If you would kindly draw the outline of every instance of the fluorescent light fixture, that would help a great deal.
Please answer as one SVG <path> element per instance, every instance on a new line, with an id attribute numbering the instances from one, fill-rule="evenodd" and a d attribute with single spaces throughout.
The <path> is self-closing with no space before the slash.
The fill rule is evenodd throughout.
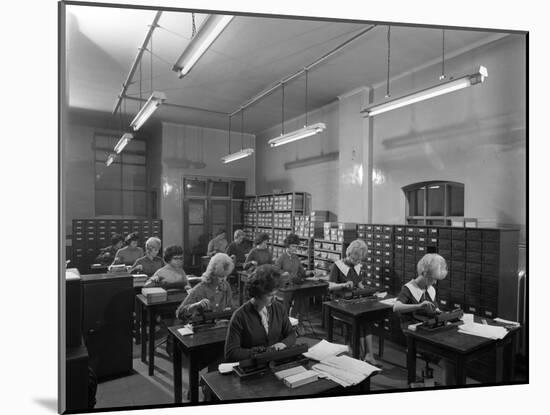
<path id="1" fill-rule="evenodd" d="M 464 76 L 460 78 L 441 83 L 439 84 L 386 102 L 368 107 L 362 110 L 361 112 L 365 117 L 372 116 L 431 98 L 468 87 L 483 82 L 488 75 L 487 69 L 483 66 L 480 66 L 477 72 L 473 74 Z"/>
<path id="2" fill-rule="evenodd" d="M 135 131 L 139 130 L 141 127 L 149 118 L 162 103 L 166 100 L 166 96 L 163 92 L 153 91 L 153 92 L 145 104 L 140 110 L 130 124 L 130 127 Z"/>
<path id="3" fill-rule="evenodd" d="M 109 155 L 105 163 L 107 165 L 105 166 L 110 166 L 114 161 L 116 157 L 116 154 L 113 154 L 113 153 Z"/>
<path id="4" fill-rule="evenodd" d="M 254 153 L 254 149 L 250 148 L 244 148 L 246 149 L 241 149 L 240 151 L 227 155 L 221 158 L 221 161 L 225 164 L 244 158 L 249 156 L 253 154 Z"/>
<path id="5" fill-rule="evenodd" d="M 179 76 L 180 78 L 186 75 L 211 45 L 224 30 L 234 17 L 231 15 L 209 15 L 201 26 L 199 30 L 181 55 L 172 69 L 173 71 L 180 72 Z"/>
<path id="6" fill-rule="evenodd" d="M 117 143 L 114 148 L 114 150 L 118 155 L 134 137 L 133 134 L 129 133 L 124 133 Z"/>
<path id="7" fill-rule="evenodd" d="M 317 134 L 321 132 L 326 129 L 325 123 L 317 123 L 305 127 L 301 129 L 288 133 L 272 139 L 267 142 L 271 147 L 275 147 L 295 141 Z"/>

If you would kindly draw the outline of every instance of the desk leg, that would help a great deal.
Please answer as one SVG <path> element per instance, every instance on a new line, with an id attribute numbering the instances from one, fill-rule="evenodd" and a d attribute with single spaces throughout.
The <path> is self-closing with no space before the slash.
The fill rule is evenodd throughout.
<path id="1" fill-rule="evenodd" d="M 173 351 L 173 371 L 174 393 L 174 403 L 182 403 L 182 353 L 178 341 L 173 336 L 173 342 L 174 346 Z"/>
<path id="2" fill-rule="evenodd" d="M 466 384 L 466 360 L 464 356 L 457 356 L 455 360 L 456 364 L 455 371 L 455 376 L 456 386 L 461 386 Z"/>
<path id="3" fill-rule="evenodd" d="M 197 403 L 199 396 L 199 368 L 197 356 L 189 355 L 189 387 L 190 403 Z"/>
<path id="4" fill-rule="evenodd" d="M 408 385 L 416 381 L 416 344 L 415 340 L 411 337 L 407 335 L 407 359 Z"/>
<path id="5" fill-rule="evenodd" d="M 360 337 L 358 321 L 354 317 L 352 325 L 351 343 L 352 353 L 354 358 L 356 359 L 360 359 L 360 350 L 359 337 Z"/>
<path id="6" fill-rule="evenodd" d="M 146 311 L 144 305 L 140 303 L 141 311 L 140 309 L 141 319 L 140 329 L 141 353 L 141 360 L 144 364 L 146 361 L 146 349 L 147 345 L 146 341 L 147 319 Z"/>
<path id="7" fill-rule="evenodd" d="M 148 337 L 148 375 L 153 377 L 154 373 L 154 363 L 155 341 L 154 343 L 155 337 L 156 313 L 149 308 L 148 311 L 148 332 L 149 330 Z"/>
<path id="8" fill-rule="evenodd" d="M 383 358 L 384 346 L 384 339 L 383 334 L 379 334 L 378 339 L 378 354 L 381 359 Z"/>
<path id="9" fill-rule="evenodd" d="M 327 319 L 326 317 L 327 331 L 328 341 L 331 342 L 333 341 L 333 320 L 331 310 L 329 307 L 325 307 L 326 311 Z"/>

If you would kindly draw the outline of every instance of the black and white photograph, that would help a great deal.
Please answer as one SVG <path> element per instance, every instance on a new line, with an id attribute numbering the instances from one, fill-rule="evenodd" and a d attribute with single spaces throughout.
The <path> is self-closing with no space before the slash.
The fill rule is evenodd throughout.
<path id="1" fill-rule="evenodd" d="M 44 19 L 57 16 L 55 68 L 41 70 L 40 29 L 32 30 L 38 52 L 22 47 L 12 61 L 34 69 L 35 77 L 26 79 L 36 106 L 19 126 L 17 152 L 6 150 L 18 195 L 36 191 L 32 204 L 20 202 L 14 224 L 31 224 L 32 211 L 47 228 L 16 227 L 12 248 L 22 252 L 48 286 L 47 291 L 11 270 L 4 280 L 25 286 L 13 306 L 15 324 L 31 336 L 21 354 L 57 367 L 57 376 L 32 363 L 13 359 L 23 383 L 39 374 L 48 379 L 41 393 L 27 392 L 34 403 L 51 414 L 141 410 L 145 413 L 254 413 L 362 411 L 390 412 L 436 410 L 451 413 L 510 412 L 544 372 L 542 364 L 534 372 L 532 292 L 544 276 L 530 265 L 532 151 L 545 154 L 530 130 L 532 54 L 536 54 L 530 26 L 507 17 L 498 22 L 473 19 L 448 18 L 460 4 L 441 4 L 439 12 L 420 17 L 399 11 L 368 14 L 368 5 L 322 8 L 277 3 L 258 6 L 241 2 L 136 1 L 55 1 Z M 29 130 L 46 114 L 58 136 Z M 22 162 L 24 151 L 48 161 L 47 171 Z M 30 305 L 31 319 L 18 315 L 23 304 Z M 44 140 L 49 144 L 46 152 L 32 142 Z M 543 174 L 538 174 L 539 191 L 545 192 Z M 43 95 L 38 83 L 52 82 Z"/>
<path id="2" fill-rule="evenodd" d="M 351 395 L 528 383 L 527 312 L 527 31 L 468 28 L 345 19 L 317 18 L 210 10 L 163 8 L 60 2 L 60 253 L 65 277 L 61 284 L 61 410 L 73 413 L 92 410 L 144 408 Z"/>

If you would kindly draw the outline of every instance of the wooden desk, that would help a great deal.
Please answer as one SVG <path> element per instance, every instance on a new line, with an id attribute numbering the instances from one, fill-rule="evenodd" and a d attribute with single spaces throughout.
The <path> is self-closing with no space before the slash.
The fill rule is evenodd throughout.
<path id="1" fill-rule="evenodd" d="M 393 306 L 381 303 L 376 299 L 361 298 L 356 300 L 349 300 L 339 299 L 322 303 L 326 308 L 328 316 L 328 341 L 333 342 L 333 321 L 334 317 L 338 318 L 351 326 L 351 342 L 352 356 L 359 360 L 360 348 L 359 342 L 360 332 L 360 327 L 370 322 L 382 320 L 392 313 Z M 383 337 L 379 335 L 379 350 L 383 350 Z"/>
<path id="2" fill-rule="evenodd" d="M 496 365 L 495 382 L 510 382 L 514 376 L 514 366 L 513 361 L 515 354 L 515 336 L 520 328 L 512 329 L 503 339 L 494 340 L 457 332 L 459 327 L 453 327 L 432 332 L 418 330 L 414 331 L 402 329 L 407 339 L 407 360 L 408 380 L 409 384 L 416 381 L 416 358 L 417 348 L 447 359 L 455 365 L 455 377 L 456 385 L 464 385 L 466 381 L 466 365 L 468 360 L 492 350 L 496 350 Z M 489 324 L 501 325 L 490 320 L 486 319 Z M 481 318 L 475 317 L 476 322 L 480 322 Z"/>
<path id="3" fill-rule="evenodd" d="M 223 356 L 227 327 L 223 327 L 208 329 L 194 334 L 183 336 L 177 331 L 185 325 L 180 325 L 167 328 L 174 341 L 173 368 L 174 390 L 174 403 L 182 403 L 182 354 L 184 354 L 189 362 L 189 379 L 190 401 L 194 403 L 198 402 L 199 390 L 199 372 L 201 368 L 212 362 L 212 357 L 217 354 L 221 357 Z"/>
<path id="4" fill-rule="evenodd" d="M 301 397 L 328 396 L 367 393 L 370 391 L 370 376 L 358 385 L 348 388 L 344 388 L 333 381 L 326 379 L 321 379 L 294 389 L 287 387 L 282 380 L 278 380 L 273 373 L 268 371 L 263 375 L 258 375 L 246 379 L 242 379 L 234 373 L 221 375 L 218 371 L 214 371 L 201 375 L 202 382 L 212 397 L 221 401 L 231 401 L 256 400 L 270 398 L 284 398 Z M 312 362 L 307 366 L 312 366 Z"/>
<path id="5" fill-rule="evenodd" d="M 146 363 L 147 348 L 148 350 L 148 373 L 151 377 L 154 373 L 154 352 L 155 346 L 154 342 L 155 336 L 156 318 L 159 312 L 168 311 L 175 311 L 179 305 L 188 294 L 184 291 L 177 292 L 169 292 L 166 302 L 148 303 L 142 294 L 138 294 L 136 297 L 138 303 L 141 309 L 140 313 L 141 319 L 141 361 Z M 143 340 L 147 337 L 147 342 Z"/>
<path id="6" fill-rule="evenodd" d="M 327 295 L 329 283 L 322 281 L 305 281 L 301 284 L 290 284 L 279 289 L 283 297 L 283 305 L 285 308 L 287 315 L 289 310 L 292 299 L 302 299 L 306 300 L 312 297 Z"/>

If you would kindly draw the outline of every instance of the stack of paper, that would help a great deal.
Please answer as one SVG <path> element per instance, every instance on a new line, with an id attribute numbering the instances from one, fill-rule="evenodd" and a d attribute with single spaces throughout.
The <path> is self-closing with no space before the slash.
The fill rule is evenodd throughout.
<path id="1" fill-rule="evenodd" d="M 304 356 L 310 359 L 321 361 L 333 356 L 337 356 L 339 354 L 347 352 L 349 350 L 347 345 L 342 345 L 328 342 L 327 340 L 322 340 L 314 346 L 309 348 L 308 352 L 303 353 Z"/>
<path id="2" fill-rule="evenodd" d="M 283 381 L 285 385 L 291 388 L 295 388 L 310 383 L 314 382 L 318 380 L 318 373 L 313 370 L 308 370 L 303 372 L 283 378 Z"/>
<path id="3" fill-rule="evenodd" d="M 363 381 L 373 373 L 380 370 L 380 369 L 363 361 L 346 356 L 333 356 L 313 366 L 313 370 L 330 379 L 344 387 L 355 385 Z"/>
<path id="4" fill-rule="evenodd" d="M 155 303 L 162 302 L 167 300 L 167 293 L 165 289 L 158 287 L 152 287 L 150 288 L 142 288 L 142 294 L 146 299 L 147 303 Z"/>
<path id="5" fill-rule="evenodd" d="M 460 333 L 472 335 L 492 339 L 501 339 L 505 337 L 508 332 L 504 327 L 498 326 L 493 326 L 486 324 L 481 324 L 473 322 L 472 323 L 460 325 L 458 331 Z"/>
<path id="6" fill-rule="evenodd" d="M 232 372 L 233 368 L 234 367 L 239 365 L 239 363 L 238 362 L 235 362 L 231 363 L 223 363 L 219 364 L 218 369 L 219 373 L 224 374 Z"/>
<path id="7" fill-rule="evenodd" d="M 133 283 L 134 287 L 142 287 L 145 283 L 147 279 L 148 278 L 146 274 L 132 274 L 133 279 Z"/>
<path id="8" fill-rule="evenodd" d="M 500 318 L 498 318 L 498 317 L 493 320 L 496 322 L 515 327 L 519 327 L 520 325 L 520 323 L 518 322 L 507 320 Z"/>
<path id="9" fill-rule="evenodd" d="M 189 323 L 182 328 L 178 329 L 178 331 L 182 336 L 194 334 L 193 328 Z"/>
<path id="10" fill-rule="evenodd" d="M 297 367 L 292 367 L 288 369 L 282 370 L 279 371 L 274 373 L 275 377 L 280 380 L 281 380 L 289 376 L 291 376 L 308 371 L 302 366 L 295 366 Z"/>

